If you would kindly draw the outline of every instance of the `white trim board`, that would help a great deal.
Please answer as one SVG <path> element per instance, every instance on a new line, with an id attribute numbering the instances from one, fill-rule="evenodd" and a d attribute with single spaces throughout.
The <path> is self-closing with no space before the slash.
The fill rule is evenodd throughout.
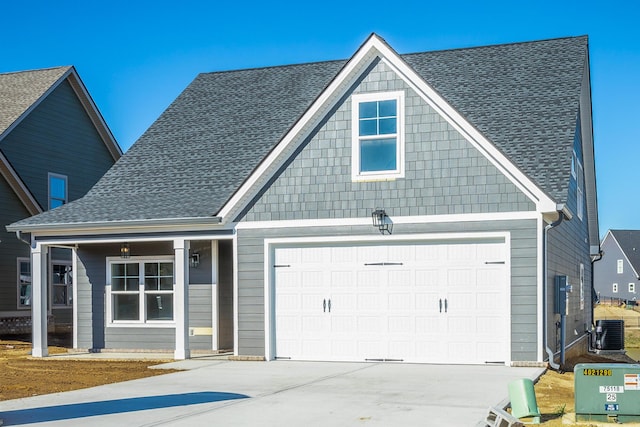
<path id="1" fill-rule="evenodd" d="M 391 222 L 395 224 L 449 223 L 458 222 L 492 221 L 540 219 L 542 214 L 532 211 L 527 211 L 523 212 L 510 212 L 467 214 L 435 215 L 415 216 L 390 216 Z M 236 230 L 263 229 L 304 227 L 329 226 L 343 226 L 372 225 L 372 221 L 370 217 L 363 218 L 339 218 L 317 219 L 290 220 L 272 221 L 255 221 L 241 222 L 236 225 Z"/>

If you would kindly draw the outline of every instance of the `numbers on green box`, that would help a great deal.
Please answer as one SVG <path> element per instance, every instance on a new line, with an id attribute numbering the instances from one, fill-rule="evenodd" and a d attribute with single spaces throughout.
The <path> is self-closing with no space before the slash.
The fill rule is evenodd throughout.
<path id="1" fill-rule="evenodd" d="M 612 369 L 600 369 L 586 368 L 588 369 L 583 369 L 583 375 L 586 376 L 612 376 Z"/>

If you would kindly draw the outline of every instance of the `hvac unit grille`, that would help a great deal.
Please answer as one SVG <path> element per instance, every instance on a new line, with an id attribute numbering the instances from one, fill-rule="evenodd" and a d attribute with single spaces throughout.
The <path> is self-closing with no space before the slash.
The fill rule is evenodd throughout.
<path id="1" fill-rule="evenodd" d="M 596 349 L 603 350 L 614 350 L 618 351 L 624 349 L 624 320 L 598 320 L 596 323 Z"/>

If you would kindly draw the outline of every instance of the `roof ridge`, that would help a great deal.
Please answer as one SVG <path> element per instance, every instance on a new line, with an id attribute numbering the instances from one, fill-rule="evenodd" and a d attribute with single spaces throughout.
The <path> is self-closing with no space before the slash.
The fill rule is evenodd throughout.
<path id="1" fill-rule="evenodd" d="M 3 76 L 23 73 L 38 72 L 53 70 L 64 69 L 68 70 L 69 69 L 73 68 L 73 65 L 68 65 L 64 66 L 56 66 L 44 68 L 34 69 L 5 72 L 0 72 L 0 76 Z"/>
<path id="2" fill-rule="evenodd" d="M 298 66 L 315 65 L 334 63 L 340 62 L 344 62 L 348 61 L 348 57 L 344 59 L 338 59 L 319 61 L 303 62 L 297 63 L 283 64 L 267 66 L 253 67 L 245 68 L 214 71 L 198 73 L 198 76 L 203 75 L 219 74 L 250 71 L 267 70 L 281 68 L 294 67 Z"/>
<path id="3" fill-rule="evenodd" d="M 577 36 L 573 36 L 559 37 L 543 39 L 529 40 L 517 42 L 498 43 L 487 45 L 482 45 L 436 50 L 421 51 L 402 54 L 400 55 L 403 56 L 416 55 L 428 53 L 440 53 L 454 51 L 468 50 L 483 49 L 499 47 L 513 46 L 529 44 L 541 43 L 553 41 L 587 38 L 588 40 L 588 34 Z"/>

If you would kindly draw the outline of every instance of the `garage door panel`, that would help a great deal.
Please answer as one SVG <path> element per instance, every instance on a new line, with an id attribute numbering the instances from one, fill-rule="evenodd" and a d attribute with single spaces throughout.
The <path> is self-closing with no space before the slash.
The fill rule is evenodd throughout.
<path id="1" fill-rule="evenodd" d="M 279 248 L 275 250 L 276 259 L 290 264 L 290 268 L 275 270 L 275 301 L 276 355 L 308 360 L 340 360 L 389 359 L 433 363 L 482 363 L 509 359 L 509 336 L 505 326 L 509 320 L 507 254 L 505 243 L 485 242 L 425 242 L 382 245 L 354 245 L 294 248 Z"/>
<path id="2" fill-rule="evenodd" d="M 407 288 L 411 286 L 413 281 L 412 279 L 413 275 L 413 271 L 406 269 L 401 270 L 392 270 L 388 272 L 388 286 L 394 289 L 397 288 Z"/>
<path id="3" fill-rule="evenodd" d="M 361 294 L 357 296 L 357 310 L 360 312 L 374 312 L 380 315 L 382 307 L 382 296 L 378 293 L 370 293 L 366 294 Z"/>
<path id="4" fill-rule="evenodd" d="M 388 310 L 395 311 L 405 311 L 413 309 L 413 295 L 410 293 L 393 293 L 388 295 L 387 300 L 388 301 L 387 306 Z"/>

